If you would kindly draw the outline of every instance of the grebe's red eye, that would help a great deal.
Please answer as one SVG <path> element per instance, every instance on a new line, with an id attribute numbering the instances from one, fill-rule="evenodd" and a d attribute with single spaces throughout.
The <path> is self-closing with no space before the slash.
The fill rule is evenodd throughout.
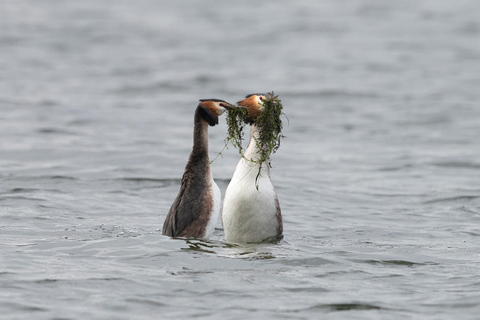
<path id="1" fill-rule="evenodd" d="M 258 98 L 261 100 L 263 100 L 263 97 L 261 96 Z"/>
<path id="2" fill-rule="evenodd" d="M 222 103 L 220 103 L 219 106 L 223 107 L 226 106 Z"/>

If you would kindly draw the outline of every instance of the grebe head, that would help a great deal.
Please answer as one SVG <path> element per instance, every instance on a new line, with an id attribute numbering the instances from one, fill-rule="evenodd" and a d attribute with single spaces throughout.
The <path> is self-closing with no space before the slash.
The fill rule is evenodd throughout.
<path id="1" fill-rule="evenodd" d="M 238 106 L 247 108 L 247 114 L 245 120 L 248 123 L 253 123 L 264 109 L 263 103 L 267 97 L 267 94 L 261 93 L 253 93 L 255 94 L 250 94 L 245 97 L 245 99 L 237 102 Z"/>
<path id="2" fill-rule="evenodd" d="M 201 117 L 211 126 L 215 126 L 218 122 L 218 117 L 224 113 L 226 109 L 227 110 L 236 107 L 223 100 L 217 99 L 201 99 L 198 106 Z"/>

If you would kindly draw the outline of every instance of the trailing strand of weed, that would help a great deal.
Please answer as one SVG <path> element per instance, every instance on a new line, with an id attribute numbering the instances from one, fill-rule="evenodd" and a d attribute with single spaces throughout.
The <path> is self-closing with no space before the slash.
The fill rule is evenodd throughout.
<path id="1" fill-rule="evenodd" d="M 238 149 L 240 154 L 243 156 L 243 152 L 242 143 L 244 135 L 245 120 L 244 120 L 247 114 L 247 110 L 243 108 L 234 108 L 229 110 L 227 116 L 228 134 L 225 142 L 226 144 L 231 143 L 234 147 Z"/>

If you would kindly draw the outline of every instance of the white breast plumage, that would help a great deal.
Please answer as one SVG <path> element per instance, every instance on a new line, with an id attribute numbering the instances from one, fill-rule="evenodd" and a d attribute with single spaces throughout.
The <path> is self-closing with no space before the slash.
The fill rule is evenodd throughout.
<path id="1" fill-rule="evenodd" d="M 204 238 L 209 238 L 213 233 L 220 216 L 221 198 L 221 192 L 218 186 L 213 179 L 213 176 L 211 176 L 211 186 L 209 191 L 212 195 L 213 205 L 210 215 L 210 219 L 207 225 L 205 230 L 205 234 Z"/>
<path id="2" fill-rule="evenodd" d="M 242 158 L 237 165 L 235 172 L 226 192 L 223 208 L 222 219 L 226 240 L 230 242 L 246 243 L 251 242 L 260 242 L 265 239 L 279 235 L 279 219 L 280 209 L 278 205 L 278 199 L 269 175 L 269 167 L 268 163 L 264 163 L 259 176 L 258 171 L 259 165 L 253 162 Z M 247 159 L 249 154 L 247 149 L 246 156 Z"/>

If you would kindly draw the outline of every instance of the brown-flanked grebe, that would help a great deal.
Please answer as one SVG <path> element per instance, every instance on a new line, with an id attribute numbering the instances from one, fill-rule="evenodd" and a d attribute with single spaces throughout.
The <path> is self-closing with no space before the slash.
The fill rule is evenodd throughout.
<path id="1" fill-rule="evenodd" d="M 215 126 L 218 122 L 218 117 L 228 109 L 236 107 L 224 101 L 217 99 L 202 99 L 195 112 L 194 121 L 193 147 L 184 171 L 179 192 L 175 200 L 170 209 L 163 225 L 162 234 L 172 237 L 180 237 L 209 238 L 213 232 L 220 215 L 221 197 L 220 189 L 214 181 L 211 172 L 208 151 L 208 126 Z"/>

